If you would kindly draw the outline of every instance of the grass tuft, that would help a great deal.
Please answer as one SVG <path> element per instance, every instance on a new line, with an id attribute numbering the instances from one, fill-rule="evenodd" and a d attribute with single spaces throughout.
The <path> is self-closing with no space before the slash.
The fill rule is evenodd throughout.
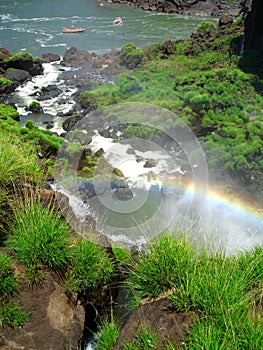
<path id="1" fill-rule="evenodd" d="M 117 323 L 116 319 L 115 319 L 112 314 L 109 320 L 104 320 L 98 330 L 98 331 L 96 335 L 96 343 L 97 341 L 96 349 L 99 350 L 111 350 L 116 342 L 118 337 L 120 333 L 120 327 Z"/>
<path id="2" fill-rule="evenodd" d="M 109 281 L 113 274 L 114 268 L 113 262 L 109 256 L 102 247 L 98 246 L 91 241 L 81 240 L 72 248 L 71 266 L 70 270 L 67 276 L 66 289 L 68 293 L 77 292 L 86 292 L 90 288 L 96 287 L 101 284 Z"/>
<path id="3" fill-rule="evenodd" d="M 38 199 L 27 198 L 15 204 L 18 206 L 14 212 L 14 218 L 11 224 L 11 232 L 7 239 L 7 245 L 22 264 L 26 266 L 31 277 L 33 277 L 41 267 L 57 269 L 64 269 L 67 265 L 70 254 L 69 247 L 69 227 L 62 219 L 60 215 L 51 208 L 44 207 Z"/>

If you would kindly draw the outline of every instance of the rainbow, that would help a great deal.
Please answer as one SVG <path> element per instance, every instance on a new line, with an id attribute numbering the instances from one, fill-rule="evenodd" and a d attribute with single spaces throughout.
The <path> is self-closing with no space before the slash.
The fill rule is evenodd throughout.
<path id="1" fill-rule="evenodd" d="M 163 181 L 164 195 L 170 197 L 170 202 L 173 195 L 180 193 L 180 201 L 188 200 L 188 206 L 191 206 L 191 201 L 199 206 L 197 215 L 194 219 L 198 223 L 199 231 L 204 230 L 209 237 L 210 232 L 214 232 L 218 240 L 226 240 L 230 251 L 236 244 L 237 250 L 250 249 L 257 245 L 263 245 L 263 209 L 251 204 L 250 202 L 228 193 L 219 188 L 203 186 L 198 187 L 191 184 L 177 183 L 165 180 Z M 179 211 L 187 211 L 187 205 L 184 204 Z"/>

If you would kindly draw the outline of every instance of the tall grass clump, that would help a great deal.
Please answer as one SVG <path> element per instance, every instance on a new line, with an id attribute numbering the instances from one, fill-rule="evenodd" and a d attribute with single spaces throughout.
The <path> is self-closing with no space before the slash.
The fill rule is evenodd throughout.
<path id="1" fill-rule="evenodd" d="M 8 325 L 14 327 L 18 326 L 22 326 L 25 322 L 27 318 L 26 312 L 21 309 L 20 306 L 15 303 L 11 298 L 13 294 L 18 288 L 18 284 L 12 270 L 10 257 L 3 253 L 0 253 L 0 327 L 4 325 Z"/>
<path id="2" fill-rule="evenodd" d="M 34 278 L 39 270 L 44 267 L 56 269 L 64 269 L 67 265 L 70 253 L 69 250 L 69 227 L 62 219 L 59 213 L 52 208 L 44 207 L 41 202 L 37 199 L 27 197 L 23 201 L 13 204 L 17 206 L 14 212 L 14 218 L 11 224 L 11 232 L 7 239 L 7 244 L 13 253 L 28 270 L 29 275 Z"/>
<path id="3" fill-rule="evenodd" d="M 71 255 L 72 254 L 70 266 L 70 270 L 67 276 L 66 289 L 68 293 L 77 292 L 81 292 L 86 293 L 88 289 L 95 288 L 104 283 L 108 282 L 113 275 L 114 269 L 114 265 L 112 260 L 103 248 L 97 245 L 90 241 L 84 240 L 78 241 L 72 249 Z"/>
<path id="4" fill-rule="evenodd" d="M 143 252 L 140 253 L 135 261 L 131 264 L 132 268 L 129 274 L 127 281 L 130 288 L 134 291 L 135 297 L 141 299 L 145 297 L 156 297 L 172 288 L 176 285 L 180 285 L 184 281 L 186 277 L 185 273 L 189 270 L 196 253 L 190 245 L 187 239 L 175 239 L 169 235 L 165 235 L 149 246 L 149 249 L 147 253 Z"/>
<path id="5" fill-rule="evenodd" d="M 190 329 L 185 344 L 185 349 L 263 349 L 263 309 L 262 305 L 263 297 L 262 289 L 263 283 L 263 247 L 256 247 L 253 251 L 241 253 L 227 257 L 220 251 L 213 254 L 206 251 L 198 251 L 189 245 L 185 240 L 165 236 L 160 238 L 150 247 L 148 252 L 139 254 L 137 261 L 133 265 L 128 276 L 128 284 L 138 301 L 143 297 L 155 297 L 169 290 L 168 296 L 171 306 L 175 311 L 186 313 L 193 310 L 198 317 Z"/>
<path id="6" fill-rule="evenodd" d="M 107 319 L 103 321 L 99 327 L 98 332 L 97 332 L 95 337 L 96 341 L 96 349 L 99 350 L 111 350 L 116 342 L 120 333 L 121 329 L 113 315 L 111 315 L 110 319 Z"/>
<path id="7" fill-rule="evenodd" d="M 1 253 L 0 254 L 0 298 L 8 297 L 12 295 L 15 290 L 17 289 L 18 285 L 12 271 L 11 266 L 11 262 L 10 257 L 5 254 Z"/>

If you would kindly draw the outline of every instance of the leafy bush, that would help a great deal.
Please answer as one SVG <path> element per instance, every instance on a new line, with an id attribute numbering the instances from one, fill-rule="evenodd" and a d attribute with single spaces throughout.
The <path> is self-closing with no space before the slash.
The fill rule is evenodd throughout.
<path id="1" fill-rule="evenodd" d="M 133 69 L 137 67 L 142 63 L 143 57 L 143 51 L 141 50 L 136 49 L 136 46 L 132 43 L 128 43 L 123 46 L 119 55 L 121 62 L 121 63 L 130 69 Z"/>
<path id="2" fill-rule="evenodd" d="M 26 52 L 23 52 L 25 53 L 19 53 L 15 55 L 11 56 L 10 56 L 4 60 L 4 63 L 7 63 L 15 59 L 18 59 L 23 57 L 27 57 L 32 59 L 33 61 L 33 57 L 30 53 Z"/>
<path id="3" fill-rule="evenodd" d="M 30 108 L 35 107 L 40 107 L 40 102 L 34 100 L 34 101 L 31 102 L 29 106 Z"/>

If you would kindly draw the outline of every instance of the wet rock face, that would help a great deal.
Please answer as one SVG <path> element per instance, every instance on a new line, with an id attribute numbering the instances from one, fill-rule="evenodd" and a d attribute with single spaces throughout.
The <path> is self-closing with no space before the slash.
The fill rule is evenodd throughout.
<path id="1" fill-rule="evenodd" d="M 245 48 L 249 50 L 259 50 L 263 52 L 263 28 L 262 24 L 263 12 L 263 0 L 251 0 L 249 1 L 244 1 L 243 9 L 246 14 L 245 27 Z"/>

